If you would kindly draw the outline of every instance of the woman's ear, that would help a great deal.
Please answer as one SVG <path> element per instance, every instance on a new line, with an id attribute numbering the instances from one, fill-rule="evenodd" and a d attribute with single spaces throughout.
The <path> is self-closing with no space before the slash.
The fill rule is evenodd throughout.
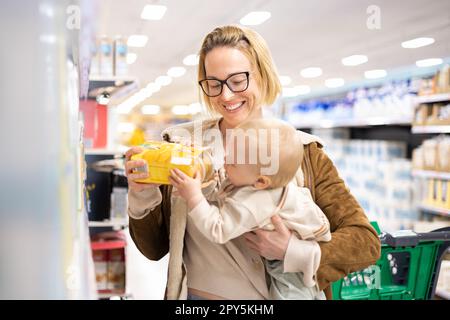
<path id="1" fill-rule="evenodd" d="M 265 176 L 259 176 L 253 185 L 256 189 L 262 190 L 268 188 L 271 184 L 271 180 L 269 177 Z"/>

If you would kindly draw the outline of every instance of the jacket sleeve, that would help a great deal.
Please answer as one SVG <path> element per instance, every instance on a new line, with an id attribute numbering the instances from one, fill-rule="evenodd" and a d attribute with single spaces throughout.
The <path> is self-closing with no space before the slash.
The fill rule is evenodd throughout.
<path id="1" fill-rule="evenodd" d="M 150 260 L 158 260 L 164 257 L 169 252 L 169 229 L 170 207 L 170 196 L 171 188 L 167 186 L 161 186 L 159 190 L 145 190 L 138 193 L 130 190 L 128 196 L 129 205 L 128 207 L 130 235 L 140 252 Z"/>
<path id="2" fill-rule="evenodd" d="M 326 154 L 313 142 L 309 149 L 314 183 L 315 202 L 324 212 L 330 223 L 330 229 L 332 233 L 330 242 L 320 242 L 321 258 L 317 276 L 320 289 L 323 289 L 349 273 L 363 269 L 375 263 L 380 256 L 381 246 L 378 236 L 361 207 L 345 185 L 332 162 Z"/>

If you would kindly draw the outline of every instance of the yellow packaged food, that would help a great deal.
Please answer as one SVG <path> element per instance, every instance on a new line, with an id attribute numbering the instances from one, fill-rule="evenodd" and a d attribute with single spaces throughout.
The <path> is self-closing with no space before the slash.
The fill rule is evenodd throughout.
<path id="1" fill-rule="evenodd" d="M 202 181 L 208 181 L 213 177 L 214 173 L 212 159 L 209 152 L 203 148 L 196 148 L 174 143 L 154 141 L 148 141 L 143 145 L 144 151 L 131 157 L 131 160 L 140 160 L 142 159 L 146 161 L 146 165 L 136 170 L 138 172 L 149 172 L 149 177 L 145 179 L 136 179 L 135 182 L 145 183 L 166 184 L 170 184 L 169 180 L 170 170 L 177 168 L 192 178 L 197 170 L 202 177 Z"/>

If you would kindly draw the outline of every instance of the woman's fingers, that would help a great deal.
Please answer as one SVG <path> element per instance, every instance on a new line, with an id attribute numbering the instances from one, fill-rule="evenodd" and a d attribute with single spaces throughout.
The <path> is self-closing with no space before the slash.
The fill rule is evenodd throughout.
<path id="1" fill-rule="evenodd" d="M 126 160 L 127 161 L 129 161 L 130 160 L 132 155 L 140 153 L 144 150 L 142 147 L 138 147 L 136 146 L 137 147 L 133 147 L 127 150 L 125 154 Z"/>

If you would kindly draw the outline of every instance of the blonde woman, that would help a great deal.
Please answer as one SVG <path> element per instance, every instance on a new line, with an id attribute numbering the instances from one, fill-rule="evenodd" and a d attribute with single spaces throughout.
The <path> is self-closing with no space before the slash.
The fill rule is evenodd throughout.
<path id="1" fill-rule="evenodd" d="M 304 133 L 300 133 L 304 150 L 304 158 L 301 165 L 301 181 L 296 181 L 309 189 L 315 202 L 329 220 L 332 240 L 322 243 L 298 239 L 282 222 L 279 216 L 273 216 L 272 221 L 275 231 L 256 230 L 223 244 L 210 242 L 187 220 L 188 208 L 185 200 L 172 191 L 172 186 L 160 186 L 135 183 L 135 179 L 148 177 L 146 173 L 135 173 L 135 169 L 144 166 L 143 162 L 129 160 L 132 155 L 141 151 L 138 147 L 128 150 L 126 166 L 129 186 L 129 201 L 130 233 L 139 250 L 150 260 L 159 260 L 170 252 L 167 285 L 165 299 L 269 299 L 269 294 L 264 265 L 261 258 L 283 261 L 284 272 L 314 272 L 317 276 L 317 285 L 331 299 L 330 284 L 349 273 L 373 264 L 380 256 L 380 242 L 362 209 L 339 176 L 332 162 L 323 151 L 320 139 Z M 215 29 L 205 37 L 200 50 L 198 76 L 204 103 L 219 117 L 200 123 L 190 123 L 166 129 L 163 134 L 166 140 L 172 141 L 176 139 L 180 131 L 189 132 L 194 140 L 200 136 L 203 146 L 211 146 L 219 174 L 214 183 L 205 185 L 202 191 L 206 198 L 215 194 L 224 178 L 223 159 L 227 136 L 227 129 L 231 129 L 248 120 L 262 118 L 262 107 L 273 104 L 281 89 L 276 70 L 268 48 L 262 37 L 252 30 L 235 26 L 223 26 Z M 219 133 L 220 144 L 209 135 L 211 131 Z"/>

